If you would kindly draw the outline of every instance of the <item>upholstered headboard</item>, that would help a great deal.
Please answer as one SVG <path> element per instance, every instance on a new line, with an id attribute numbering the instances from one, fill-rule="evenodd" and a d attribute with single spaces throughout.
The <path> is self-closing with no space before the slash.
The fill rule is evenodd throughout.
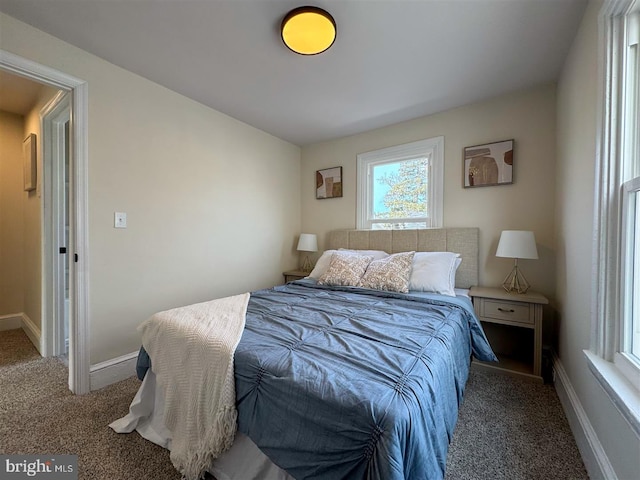
<path id="1" fill-rule="evenodd" d="M 338 230 L 330 232 L 328 236 L 328 249 L 348 248 L 357 249 L 383 250 L 389 253 L 394 253 L 406 251 L 447 251 L 461 254 L 462 262 L 456 273 L 456 288 L 467 288 L 478 285 L 478 249 L 479 228 L 441 228 L 439 229 L 391 230 Z"/>

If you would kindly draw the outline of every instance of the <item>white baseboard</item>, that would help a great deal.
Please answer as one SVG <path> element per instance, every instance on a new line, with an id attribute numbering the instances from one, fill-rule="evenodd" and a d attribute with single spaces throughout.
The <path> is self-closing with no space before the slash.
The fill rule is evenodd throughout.
<path id="1" fill-rule="evenodd" d="M 42 356 L 41 339 L 41 331 L 25 313 L 21 313 L 21 319 L 22 327 L 25 333 L 29 338 L 36 348 Z"/>
<path id="2" fill-rule="evenodd" d="M 617 480 L 617 476 L 582 405 L 570 381 L 567 373 L 558 357 L 554 354 L 555 387 L 584 462 L 589 475 L 591 479 Z"/>
<path id="3" fill-rule="evenodd" d="M 22 324 L 22 313 L 15 313 L 17 314 L 0 315 L 0 331 L 3 331 L 21 328 Z"/>
<path id="4" fill-rule="evenodd" d="M 137 351 L 90 366 L 90 390 L 96 390 L 120 381 L 127 379 L 136 373 L 136 364 L 138 353 Z"/>

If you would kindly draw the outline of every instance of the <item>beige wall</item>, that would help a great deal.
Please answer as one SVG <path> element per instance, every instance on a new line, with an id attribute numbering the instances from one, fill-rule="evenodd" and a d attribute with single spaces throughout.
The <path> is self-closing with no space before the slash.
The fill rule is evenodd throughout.
<path id="1" fill-rule="evenodd" d="M 588 368 L 583 350 L 590 347 L 591 297 L 593 249 L 593 208 L 596 146 L 596 122 L 598 99 L 597 82 L 598 38 L 597 17 L 602 1 L 591 1 L 585 14 L 580 29 L 568 56 L 558 86 L 558 161 L 556 186 L 557 262 L 557 293 L 560 321 L 559 357 L 582 405 L 619 479 L 637 478 L 639 466 L 640 441 L 620 414 Z"/>
<path id="2" fill-rule="evenodd" d="M 293 240 L 300 231 L 300 152 L 299 148 L 170 91 L 4 15 L 0 15 L 0 43 L 3 49 L 87 81 L 89 88 L 89 281 L 91 360 L 93 364 L 134 351 L 139 347 L 138 324 L 156 311 L 272 285 L 282 281 L 281 271 L 297 266 Z M 113 229 L 114 211 L 127 212 L 128 229 Z"/>
<path id="3" fill-rule="evenodd" d="M 554 218 L 555 164 L 555 84 L 549 84 L 538 88 L 502 96 L 494 99 L 333 141 L 326 142 L 302 148 L 302 231 L 319 234 L 320 242 L 329 230 L 343 228 L 356 228 L 356 158 L 359 153 L 442 135 L 445 139 L 444 210 L 444 227 L 475 226 L 480 227 L 480 283 L 484 285 L 499 285 L 512 267 L 513 260 L 495 258 L 495 250 L 502 230 L 511 229 L 534 230 L 538 246 L 540 260 L 522 260 L 520 264 L 533 288 L 550 296 L 555 292 Z M 464 189 L 462 185 L 462 153 L 464 147 L 507 139 L 515 139 L 514 166 L 514 185 Z M 315 170 L 334 166 L 343 166 L 344 197 L 335 199 L 315 200 Z"/>
<path id="4" fill-rule="evenodd" d="M 0 315 L 21 313 L 27 316 L 36 328 L 41 329 L 42 251 L 41 229 L 42 217 L 41 213 L 42 161 L 40 111 L 58 91 L 43 85 L 32 108 L 24 116 L 0 111 L 0 131 L 2 148 L 0 154 L 0 267 L 1 272 Z M 23 187 L 23 159 L 22 146 L 24 138 L 31 133 L 36 134 L 37 179 L 38 189 L 27 192 Z"/>
<path id="5" fill-rule="evenodd" d="M 23 220 L 23 198 L 27 194 L 23 190 L 23 179 L 22 146 L 24 126 L 24 117 L 16 114 L 0 111 L 0 273 L 0 316 L 23 313 L 23 237 L 24 233 Z"/>
<path id="6" fill-rule="evenodd" d="M 42 137 L 40 111 L 54 96 L 59 90 L 43 85 L 39 93 L 35 104 L 25 116 L 22 138 L 26 138 L 28 134 L 32 133 L 36 134 L 37 181 L 37 189 L 23 193 L 23 273 L 24 277 L 23 288 L 23 312 L 32 322 L 35 327 L 42 330 L 42 253 L 43 246 L 42 235 L 42 162 L 43 158 L 42 151 Z M 44 248 L 56 248 L 49 245 Z"/>

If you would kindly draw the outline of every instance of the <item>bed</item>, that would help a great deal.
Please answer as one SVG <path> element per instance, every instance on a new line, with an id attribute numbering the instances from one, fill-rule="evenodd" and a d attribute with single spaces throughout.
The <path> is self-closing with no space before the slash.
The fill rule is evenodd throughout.
<path id="1" fill-rule="evenodd" d="M 405 252 L 454 252 L 459 255 L 454 272 L 456 291 L 445 294 L 413 290 L 405 293 L 348 285 L 322 284 L 326 275 L 251 293 L 243 333 L 235 351 L 234 369 L 238 432 L 232 447 L 208 468 L 219 480 L 255 478 L 268 479 L 298 478 L 391 480 L 409 478 L 443 478 L 446 458 L 468 374 L 471 356 L 487 361 L 496 360 L 464 291 L 478 282 L 478 228 L 454 228 L 444 229 L 389 231 L 342 230 L 329 233 L 328 250 L 348 249 L 360 252 L 383 251 L 407 262 Z M 118 432 L 137 430 L 143 437 L 171 449 L 171 433 L 163 424 L 163 393 L 155 381 L 153 369 L 148 370 L 142 353 L 140 357 L 142 384 L 127 416 L 111 425 Z"/>

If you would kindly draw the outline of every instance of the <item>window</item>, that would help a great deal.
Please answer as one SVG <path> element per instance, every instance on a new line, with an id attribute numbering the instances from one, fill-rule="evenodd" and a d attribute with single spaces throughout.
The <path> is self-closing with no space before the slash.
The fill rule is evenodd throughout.
<path id="1" fill-rule="evenodd" d="M 636 366 L 640 368 L 640 175 L 623 184 L 623 220 L 622 224 L 623 236 L 622 287 L 623 325 L 621 332 L 621 343 L 620 354 Z"/>
<path id="2" fill-rule="evenodd" d="M 639 45 L 640 27 L 640 12 L 635 12 L 627 17 L 626 26 L 625 57 L 623 61 L 626 72 L 623 93 L 623 118 L 621 159 L 622 163 L 622 209 L 621 222 L 622 240 L 621 259 L 622 323 L 619 353 L 623 358 L 616 358 L 616 363 L 629 362 L 636 368 L 640 370 L 640 161 L 640 150 L 638 145 L 640 125 L 638 118 L 640 114 L 640 67 L 640 49 Z"/>
<path id="3" fill-rule="evenodd" d="M 592 344 L 586 353 L 590 368 L 635 430 L 640 433 L 640 153 L 639 145 L 640 116 L 640 59 L 639 55 L 640 17 L 640 0 L 622 0 L 604 4 L 602 14 L 603 67 L 601 112 L 599 122 L 599 144 L 596 192 L 597 219 L 594 249 L 596 272 L 593 288 L 594 308 Z"/>
<path id="4" fill-rule="evenodd" d="M 358 177 L 357 226 L 361 229 L 404 229 L 442 227 L 444 140 L 444 136 L 387 148 L 358 155 L 357 160 Z"/>

